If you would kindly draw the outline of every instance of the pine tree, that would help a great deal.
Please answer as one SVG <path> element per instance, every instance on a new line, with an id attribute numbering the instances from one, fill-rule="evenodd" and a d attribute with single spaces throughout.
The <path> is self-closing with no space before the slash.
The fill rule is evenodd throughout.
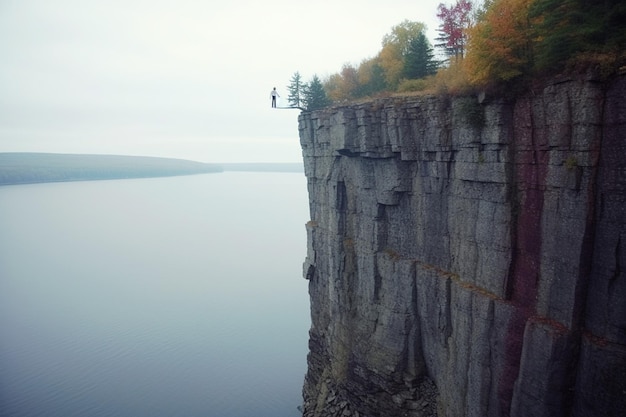
<path id="1" fill-rule="evenodd" d="M 538 70 L 548 70 L 557 71 L 563 68 L 566 63 L 586 52 L 623 54 L 624 45 L 626 41 L 626 2 L 619 0 L 592 1 L 588 0 L 535 0 L 531 6 L 529 16 L 537 23 L 534 27 L 535 35 L 536 66 Z"/>
<path id="2" fill-rule="evenodd" d="M 435 74 L 437 70 L 438 64 L 434 59 L 434 54 L 433 49 L 427 39 L 423 32 L 410 41 L 404 62 L 404 76 L 410 79 L 417 79 L 426 77 L 426 76 Z"/>
<path id="3" fill-rule="evenodd" d="M 289 94 L 288 97 L 288 102 L 291 107 L 300 107 L 302 103 L 303 97 L 303 89 L 304 85 L 302 82 L 301 75 L 296 71 L 293 75 L 289 84 L 288 89 Z"/>
<path id="4" fill-rule="evenodd" d="M 305 85 L 304 92 L 302 100 L 306 109 L 309 110 L 315 110 L 323 108 L 331 104 L 328 98 L 321 81 L 320 80 L 317 75 L 314 75 L 312 79 L 309 83 Z"/>
<path id="5" fill-rule="evenodd" d="M 378 56 L 378 61 L 384 72 L 386 85 L 391 89 L 395 89 L 403 76 L 404 66 L 404 58 L 408 50 L 410 41 L 415 38 L 424 31 L 425 27 L 423 23 L 405 20 L 392 28 L 391 32 L 383 37 L 383 47 Z"/>

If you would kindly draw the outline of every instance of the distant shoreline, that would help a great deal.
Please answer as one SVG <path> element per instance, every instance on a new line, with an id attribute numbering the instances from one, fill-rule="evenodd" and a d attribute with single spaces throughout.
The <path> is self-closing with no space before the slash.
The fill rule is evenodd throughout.
<path id="1" fill-rule="evenodd" d="M 304 173 L 304 167 L 303 163 L 221 163 L 220 165 L 224 171 L 235 171 L 258 172 L 285 172 Z"/>
<path id="2" fill-rule="evenodd" d="M 19 153 L 0 153 L 0 185 L 20 185 L 42 183 L 146 178 L 165 177 L 214 173 L 229 171 L 295 172 L 303 172 L 302 164 L 260 163 L 245 163 L 229 164 L 207 163 L 181 159 L 154 157 L 111 155 L 35 153 Z"/>

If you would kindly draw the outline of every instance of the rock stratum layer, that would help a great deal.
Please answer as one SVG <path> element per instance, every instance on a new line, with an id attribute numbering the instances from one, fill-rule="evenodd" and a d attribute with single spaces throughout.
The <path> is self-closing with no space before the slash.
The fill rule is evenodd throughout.
<path id="1" fill-rule="evenodd" d="M 626 76 L 607 83 L 572 79 L 556 81 L 515 100 L 429 97 L 391 98 L 300 114 L 299 127 L 310 199 L 311 220 L 307 223 L 308 249 L 304 267 L 311 298 L 310 350 L 304 388 L 304 416 L 411 416 L 470 417 L 499 416 L 626 416 L 626 101 Z"/>

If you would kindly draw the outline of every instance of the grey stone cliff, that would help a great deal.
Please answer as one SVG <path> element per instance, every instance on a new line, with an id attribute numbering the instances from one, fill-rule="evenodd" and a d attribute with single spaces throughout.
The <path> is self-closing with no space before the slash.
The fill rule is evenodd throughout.
<path id="1" fill-rule="evenodd" d="M 497 416 L 626 416 L 626 109 L 626 76 L 607 83 L 572 79 L 555 81 L 511 102 L 500 99 L 421 97 L 390 98 L 300 114 L 299 128 L 309 192 L 311 220 L 307 223 L 308 249 L 303 272 L 309 283 L 312 322 L 304 393 L 304 416 L 409 416 L 472 417 Z"/>

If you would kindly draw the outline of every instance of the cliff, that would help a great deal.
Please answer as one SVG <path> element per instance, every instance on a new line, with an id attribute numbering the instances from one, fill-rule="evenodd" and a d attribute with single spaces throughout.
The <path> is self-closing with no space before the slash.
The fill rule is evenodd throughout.
<path id="1" fill-rule="evenodd" d="M 307 223 L 308 249 L 303 272 L 309 283 L 312 322 L 304 390 L 304 416 L 438 416 L 442 417 L 525 416 L 626 416 L 626 199 L 626 76 L 609 82 L 569 79 L 556 81 L 512 101 L 491 97 L 419 97 L 393 98 L 300 114 L 299 128 L 309 192 L 311 220 Z"/>

